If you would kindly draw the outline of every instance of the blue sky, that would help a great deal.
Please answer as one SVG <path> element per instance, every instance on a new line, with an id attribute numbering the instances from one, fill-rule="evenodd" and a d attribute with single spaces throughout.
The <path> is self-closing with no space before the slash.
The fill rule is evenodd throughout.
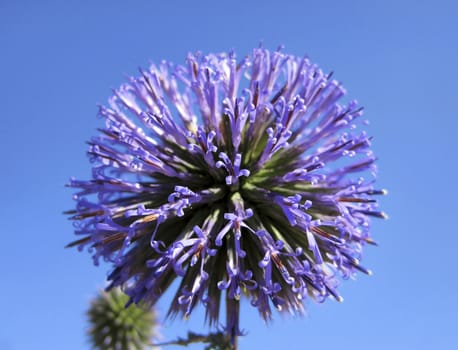
<path id="1" fill-rule="evenodd" d="M 366 248 L 364 263 L 374 271 L 374 276 L 359 275 L 356 281 L 345 281 L 340 289 L 346 301 L 340 304 L 330 300 L 323 304 L 307 303 L 308 316 L 292 319 L 279 316 L 267 328 L 248 305 L 242 309 L 242 326 L 250 333 L 240 341 L 240 349 L 273 349 L 278 347 L 336 349 L 447 349 L 458 342 L 458 275 L 456 265 L 458 237 L 455 221 L 458 208 L 456 201 L 458 114 L 456 106 L 458 73 L 458 3 L 454 1 L 389 0 L 323 1 L 177 1 L 140 0 L 122 1 L 51 1 L 1 0 L 0 5 L 0 133 L 2 201 L 0 213 L 2 248 L 0 255 L 1 276 L 0 349 L 86 349 L 84 313 L 90 299 L 104 284 L 107 267 L 95 268 L 88 254 L 62 248 L 73 238 L 71 224 L 61 212 L 73 207 L 72 191 L 64 187 L 71 175 L 86 180 L 90 175 L 85 143 L 102 123 L 96 116 L 96 103 L 105 103 L 112 89 L 150 62 L 165 59 L 182 63 L 188 51 L 219 52 L 234 48 L 240 57 L 247 53 L 262 40 L 265 47 L 272 49 L 283 43 L 286 52 L 298 55 L 307 54 L 326 71 L 330 71 L 365 108 L 380 168 L 379 185 L 390 190 L 390 195 L 382 199 L 382 207 L 391 216 L 388 221 L 374 222 L 373 234 L 381 246 Z M 198 315 L 187 322 L 166 322 L 162 330 L 165 339 L 185 334 L 188 329 L 201 330 L 201 320 Z M 157 307 L 163 315 L 168 306 L 166 297 Z"/>

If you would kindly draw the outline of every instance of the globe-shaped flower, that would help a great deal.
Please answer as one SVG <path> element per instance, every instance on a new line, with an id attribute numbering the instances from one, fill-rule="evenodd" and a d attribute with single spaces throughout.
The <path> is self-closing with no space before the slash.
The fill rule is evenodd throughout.
<path id="1" fill-rule="evenodd" d="M 363 110 L 354 100 L 345 105 L 337 103 L 345 93 L 343 87 L 307 59 L 259 48 L 238 62 L 234 53 L 214 55 L 189 54 L 184 67 L 165 62 L 145 70 L 115 91 L 107 106 L 100 107 L 100 114 L 105 120 L 105 127 L 90 142 L 89 154 L 93 165 L 92 179 L 88 181 L 71 180 L 70 186 L 81 189 L 75 196 L 77 203 L 73 216 L 80 239 L 70 245 L 88 246 L 97 264 L 100 257 L 112 263 L 114 268 L 108 278 L 112 287 L 121 286 L 134 303 L 142 301 L 154 305 L 176 278 L 181 281 L 168 314 L 188 316 L 200 301 L 205 305 L 207 318 L 212 326 L 218 322 L 222 302 L 226 305 L 226 332 L 234 342 L 239 332 L 239 298 L 246 296 L 264 319 L 271 319 L 272 306 L 281 311 L 303 313 L 303 299 L 308 296 L 321 301 L 328 296 L 342 300 L 336 289 L 338 276 L 349 277 L 356 271 L 368 272 L 360 263 L 362 248 L 366 243 L 373 243 L 370 237 L 370 217 L 383 217 L 373 196 L 384 192 L 374 189 L 375 158 L 370 147 L 370 137 L 357 128 Z"/>
<path id="2" fill-rule="evenodd" d="M 90 326 L 88 333 L 93 349 L 106 350 L 117 350 L 134 349 L 139 350 L 149 348 L 153 337 L 155 335 L 155 322 L 156 318 L 154 312 L 148 309 L 133 305 L 126 308 L 125 305 L 129 299 L 126 295 L 117 289 L 113 289 L 109 292 L 102 292 L 95 298 L 91 301 L 91 305 L 87 313 Z"/>

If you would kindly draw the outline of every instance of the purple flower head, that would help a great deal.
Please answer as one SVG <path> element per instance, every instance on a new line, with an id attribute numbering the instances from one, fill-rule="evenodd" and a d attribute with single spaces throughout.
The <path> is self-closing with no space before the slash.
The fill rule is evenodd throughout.
<path id="1" fill-rule="evenodd" d="M 168 314 L 188 316 L 199 302 L 204 304 L 209 325 L 219 324 L 221 303 L 226 304 L 226 331 L 233 341 L 240 334 L 239 321 L 240 298 L 247 297 L 265 320 L 272 318 L 272 307 L 282 312 L 303 313 L 303 301 L 308 297 L 321 301 L 329 297 L 342 300 L 336 289 L 338 277 L 348 278 L 358 271 L 371 273 L 359 264 L 365 243 L 374 244 L 370 236 L 370 217 L 383 217 L 373 196 L 385 193 L 373 187 L 376 168 L 369 137 L 359 128 L 362 110 L 354 100 L 345 105 L 338 102 L 346 93 L 343 87 L 307 59 L 257 48 L 247 57 L 237 61 L 234 53 L 213 55 L 189 54 L 184 66 L 164 62 L 145 70 L 115 91 L 107 106 L 101 106 L 99 114 L 105 119 L 105 127 L 89 143 L 89 155 L 93 164 L 92 179 L 88 181 L 71 180 L 70 186 L 80 189 L 75 195 L 76 207 L 72 217 L 80 239 L 70 244 L 89 249 L 96 264 L 101 258 L 111 263 L 110 288 L 121 286 L 130 297 L 130 302 L 145 302 L 154 305 L 175 279 L 181 280 Z"/>

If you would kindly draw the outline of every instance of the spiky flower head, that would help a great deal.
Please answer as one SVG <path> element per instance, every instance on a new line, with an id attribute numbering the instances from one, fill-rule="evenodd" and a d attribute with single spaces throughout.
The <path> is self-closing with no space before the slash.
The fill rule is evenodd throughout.
<path id="1" fill-rule="evenodd" d="M 87 312 L 88 319 L 90 324 L 88 331 L 89 338 L 94 349 L 105 350 L 117 350 L 132 349 L 139 350 L 149 348 L 153 337 L 155 335 L 155 324 L 156 318 L 152 309 L 147 308 L 143 308 L 134 304 L 126 307 L 129 297 L 116 288 L 108 292 L 101 291 L 99 295 L 91 301 L 91 305 Z"/>
<path id="2" fill-rule="evenodd" d="M 245 294 L 264 319 L 270 319 L 272 306 L 281 311 L 303 313 L 303 299 L 309 296 L 320 301 L 329 296 L 341 300 L 336 288 L 338 276 L 349 277 L 357 271 L 368 272 L 360 263 L 362 247 L 371 242 L 369 217 L 383 217 L 373 196 L 384 192 L 373 188 L 375 165 L 369 137 L 357 128 L 363 111 L 354 100 L 345 105 L 338 102 L 345 94 L 343 87 L 307 59 L 259 48 L 238 62 L 234 53 L 213 55 L 189 54 L 184 66 L 164 62 L 151 66 L 113 92 L 107 107 L 100 106 L 100 116 L 105 119 L 105 126 L 90 143 L 89 153 L 93 166 L 93 178 L 88 181 L 71 180 L 70 186 L 81 189 L 75 196 L 77 203 L 73 218 L 76 222 L 76 234 L 83 237 L 72 244 L 81 248 L 88 246 L 96 263 L 101 257 L 114 265 L 108 278 L 112 287 L 122 286 L 133 302 L 145 301 L 153 306 L 177 277 L 181 280 L 168 314 L 188 316 L 199 302 L 203 302 L 209 324 L 218 323 L 221 303 L 226 305 L 226 331 L 234 341 L 239 332 L 239 299 Z"/>

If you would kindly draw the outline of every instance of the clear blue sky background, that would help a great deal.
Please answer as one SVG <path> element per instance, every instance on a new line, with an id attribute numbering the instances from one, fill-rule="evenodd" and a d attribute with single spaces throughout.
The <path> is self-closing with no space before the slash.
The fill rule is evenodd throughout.
<path id="1" fill-rule="evenodd" d="M 107 269 L 94 267 L 88 254 L 62 248 L 73 238 L 71 224 L 61 212 L 72 207 L 71 190 L 64 187 L 70 176 L 87 179 L 90 175 L 85 143 L 103 122 L 96 118 L 96 103 L 105 103 L 112 90 L 140 67 L 162 58 L 182 63 L 188 51 L 219 52 L 234 48 L 242 57 L 262 40 L 267 48 L 274 49 L 281 43 L 287 52 L 299 55 L 307 54 L 326 71 L 333 71 L 349 92 L 365 106 L 380 170 L 379 185 L 390 190 L 390 195 L 382 200 L 383 209 L 390 214 L 390 221 L 376 222 L 373 229 L 380 246 L 366 248 L 364 263 L 375 272 L 371 277 L 360 275 L 356 281 L 346 281 L 340 289 L 346 300 L 341 304 L 330 300 L 323 304 L 307 303 L 309 315 L 302 319 L 278 318 L 267 328 L 248 305 L 243 309 L 242 326 L 250 333 L 239 342 L 241 349 L 399 349 L 451 349 L 458 341 L 457 205 L 458 73 L 458 3 L 454 1 L 389 0 L 325 1 L 290 0 L 276 1 L 184 1 L 172 0 L 50 1 L 0 0 L 0 180 L 1 188 L 0 221 L 1 225 L 0 276 L 0 349 L 87 349 L 84 313 L 90 299 L 103 284 Z M 199 314 L 188 322 L 166 322 L 162 330 L 166 340 L 185 333 L 188 328 L 200 330 L 201 319 Z M 166 299 L 157 306 L 163 316 L 167 307 Z"/>

